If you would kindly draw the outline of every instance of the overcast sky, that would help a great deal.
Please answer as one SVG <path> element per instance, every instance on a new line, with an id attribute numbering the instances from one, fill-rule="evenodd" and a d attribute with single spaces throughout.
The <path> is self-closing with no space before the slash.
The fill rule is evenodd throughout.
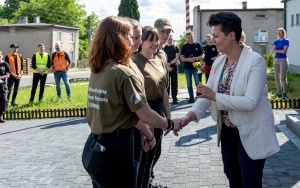
<path id="1" fill-rule="evenodd" d="M 149 25 L 153 26 L 155 20 L 162 17 L 167 18 L 171 21 L 173 27 L 174 33 L 174 39 L 178 39 L 181 34 L 185 31 L 185 25 L 186 21 L 185 14 L 185 0 L 138 0 L 139 9 L 141 17 L 140 16 L 140 21 L 143 26 Z M 101 19 L 111 15 L 118 15 L 118 7 L 120 3 L 120 0 L 78 0 L 80 4 L 85 4 L 85 8 L 88 13 L 95 12 L 99 17 Z M 195 6 L 200 5 L 200 9 L 223 9 L 242 8 L 242 0 L 190 0 L 190 23 L 193 24 L 193 20 L 192 11 Z M 282 0 L 247 0 L 248 4 L 248 8 L 283 8 L 283 3 L 279 2 Z M 4 5 L 3 4 L 4 0 L 0 0 L 0 4 Z"/>

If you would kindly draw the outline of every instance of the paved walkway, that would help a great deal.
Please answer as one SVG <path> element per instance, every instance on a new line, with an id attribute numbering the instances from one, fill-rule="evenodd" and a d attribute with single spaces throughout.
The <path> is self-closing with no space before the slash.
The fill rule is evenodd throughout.
<path id="1" fill-rule="evenodd" d="M 18 121 L 8 121 L 4 124 L 0 124 L 0 188 L 15 187 L 28 187 L 41 188 L 45 187 L 50 188 L 56 187 L 63 188 L 79 188 L 92 187 L 90 179 L 81 164 L 81 154 L 84 143 L 89 133 L 89 128 L 84 118 L 70 118 L 66 119 L 50 119 Z M 179 138 L 170 134 L 163 138 L 163 147 L 162 155 L 155 168 L 155 179 L 154 183 L 161 184 L 174 188 L 208 188 L 215 187 L 217 188 L 228 187 L 228 183 L 223 172 L 220 150 L 216 145 L 216 134 L 215 123 L 212 119 L 208 111 L 205 118 L 201 120 L 199 124 L 192 123 L 181 131 Z M 285 125 L 285 114 L 299 114 L 300 111 L 292 110 L 275 110 L 277 136 L 281 146 L 281 151 L 267 159 L 264 171 L 263 186 L 275 188 L 284 187 L 300 188 L 300 139 L 291 132 Z M 172 113 L 172 117 L 182 117 L 190 108 L 192 104 L 187 104 L 186 91 L 180 90 L 179 97 L 179 104 L 175 105 L 171 105 Z"/>

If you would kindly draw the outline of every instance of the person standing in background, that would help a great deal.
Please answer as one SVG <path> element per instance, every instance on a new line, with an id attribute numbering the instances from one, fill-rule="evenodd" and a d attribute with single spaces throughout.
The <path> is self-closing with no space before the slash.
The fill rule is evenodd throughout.
<path id="1" fill-rule="evenodd" d="M 66 92 L 69 100 L 71 99 L 71 88 L 70 88 L 68 72 L 71 66 L 71 61 L 69 56 L 68 53 L 62 50 L 62 43 L 61 41 L 57 41 L 55 45 L 55 50 L 56 50 L 52 55 L 52 70 L 54 74 L 55 81 L 57 94 L 58 98 L 61 99 L 62 95 L 61 91 L 61 87 L 60 82 L 62 78 L 66 88 Z"/>
<path id="2" fill-rule="evenodd" d="M 276 93 L 272 96 L 278 97 L 282 97 L 283 100 L 287 99 L 288 86 L 287 85 L 287 78 L 288 62 L 287 53 L 289 45 L 289 39 L 285 38 L 286 36 L 286 32 L 284 28 L 278 28 L 277 31 L 277 38 L 279 38 L 274 41 L 273 49 L 272 47 L 272 52 L 275 53 L 273 66 L 276 85 L 277 91 L 276 89 Z"/>
<path id="3" fill-rule="evenodd" d="M 180 57 L 181 61 L 184 61 L 184 71 L 186 76 L 188 92 L 189 94 L 189 99 L 188 103 L 194 103 L 195 99 L 194 98 L 194 93 L 192 83 L 192 77 L 194 77 L 195 85 L 198 86 L 199 82 L 201 76 L 198 76 L 198 70 L 193 66 L 193 62 L 201 60 L 205 59 L 204 58 L 204 50 L 200 43 L 194 42 L 194 35 L 192 31 L 188 31 L 186 34 L 186 43 L 182 46 L 181 53 Z"/>
<path id="4" fill-rule="evenodd" d="M 9 101 L 12 88 L 13 86 L 14 88 L 11 102 L 11 106 L 17 106 L 17 103 L 15 103 L 15 100 L 17 96 L 20 83 L 20 80 L 23 74 L 23 59 L 22 55 L 17 53 L 19 46 L 16 44 L 11 44 L 10 46 L 11 52 L 5 56 L 5 63 L 6 61 L 9 65 L 11 71 L 8 80 L 7 79 L 8 95 L 7 100 Z"/>
<path id="5" fill-rule="evenodd" d="M 207 34 L 206 39 L 207 45 L 203 47 L 205 55 L 205 62 L 204 71 L 206 79 L 206 83 L 207 83 L 212 66 L 212 65 L 214 61 L 218 56 L 219 53 L 218 52 L 216 47 L 212 42 L 212 36 L 211 34 Z"/>
<path id="6" fill-rule="evenodd" d="M 51 58 L 49 54 L 45 52 L 45 48 L 44 44 L 38 44 L 38 52 L 37 52 L 33 55 L 31 64 L 33 71 L 33 79 L 31 92 L 31 96 L 29 102 L 29 103 L 33 103 L 36 91 L 39 81 L 40 81 L 39 101 L 41 102 L 43 98 L 44 90 L 48 72 L 48 70 L 51 66 Z"/>
<path id="7" fill-rule="evenodd" d="M 0 52 L 0 123 L 4 123 L 3 115 L 5 111 L 7 108 L 7 99 L 8 89 L 6 83 L 7 78 L 10 76 L 10 70 L 9 66 L 7 62 L 3 62 L 3 55 L 1 51 Z"/>
<path id="8" fill-rule="evenodd" d="M 168 40 L 166 44 L 163 48 L 163 49 L 167 55 L 167 59 L 169 70 L 168 68 L 169 74 L 168 86 L 167 90 L 169 95 L 170 95 L 170 87 L 171 89 L 171 95 L 173 100 L 173 104 L 178 104 L 177 94 L 178 92 L 178 63 L 180 52 L 179 53 L 179 48 L 175 45 L 173 43 L 173 37 L 174 36 L 170 35 Z"/>

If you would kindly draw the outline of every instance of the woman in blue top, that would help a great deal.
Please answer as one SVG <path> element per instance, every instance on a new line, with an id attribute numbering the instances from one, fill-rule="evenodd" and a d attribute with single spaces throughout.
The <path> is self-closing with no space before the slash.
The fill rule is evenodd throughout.
<path id="1" fill-rule="evenodd" d="M 289 39 L 285 38 L 286 36 L 286 32 L 284 28 L 278 28 L 277 31 L 277 35 L 278 39 L 274 41 L 274 45 L 273 46 L 272 51 L 274 54 L 275 52 L 273 68 L 274 66 L 274 73 L 277 90 L 275 94 L 273 95 L 276 97 L 282 97 L 282 99 L 287 99 L 287 78 L 286 78 L 288 67 L 287 51 L 289 46 Z"/>

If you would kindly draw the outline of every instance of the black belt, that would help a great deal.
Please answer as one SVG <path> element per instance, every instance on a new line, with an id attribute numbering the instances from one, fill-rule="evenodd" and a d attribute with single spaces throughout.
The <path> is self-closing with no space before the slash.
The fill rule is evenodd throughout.
<path id="1" fill-rule="evenodd" d="M 91 133 L 94 140 L 95 139 L 99 139 L 103 138 L 101 139 L 109 138 L 118 137 L 120 136 L 125 137 L 133 135 L 134 127 L 130 128 L 124 129 L 118 129 L 110 133 L 103 133 L 98 135 L 93 133 Z"/>

